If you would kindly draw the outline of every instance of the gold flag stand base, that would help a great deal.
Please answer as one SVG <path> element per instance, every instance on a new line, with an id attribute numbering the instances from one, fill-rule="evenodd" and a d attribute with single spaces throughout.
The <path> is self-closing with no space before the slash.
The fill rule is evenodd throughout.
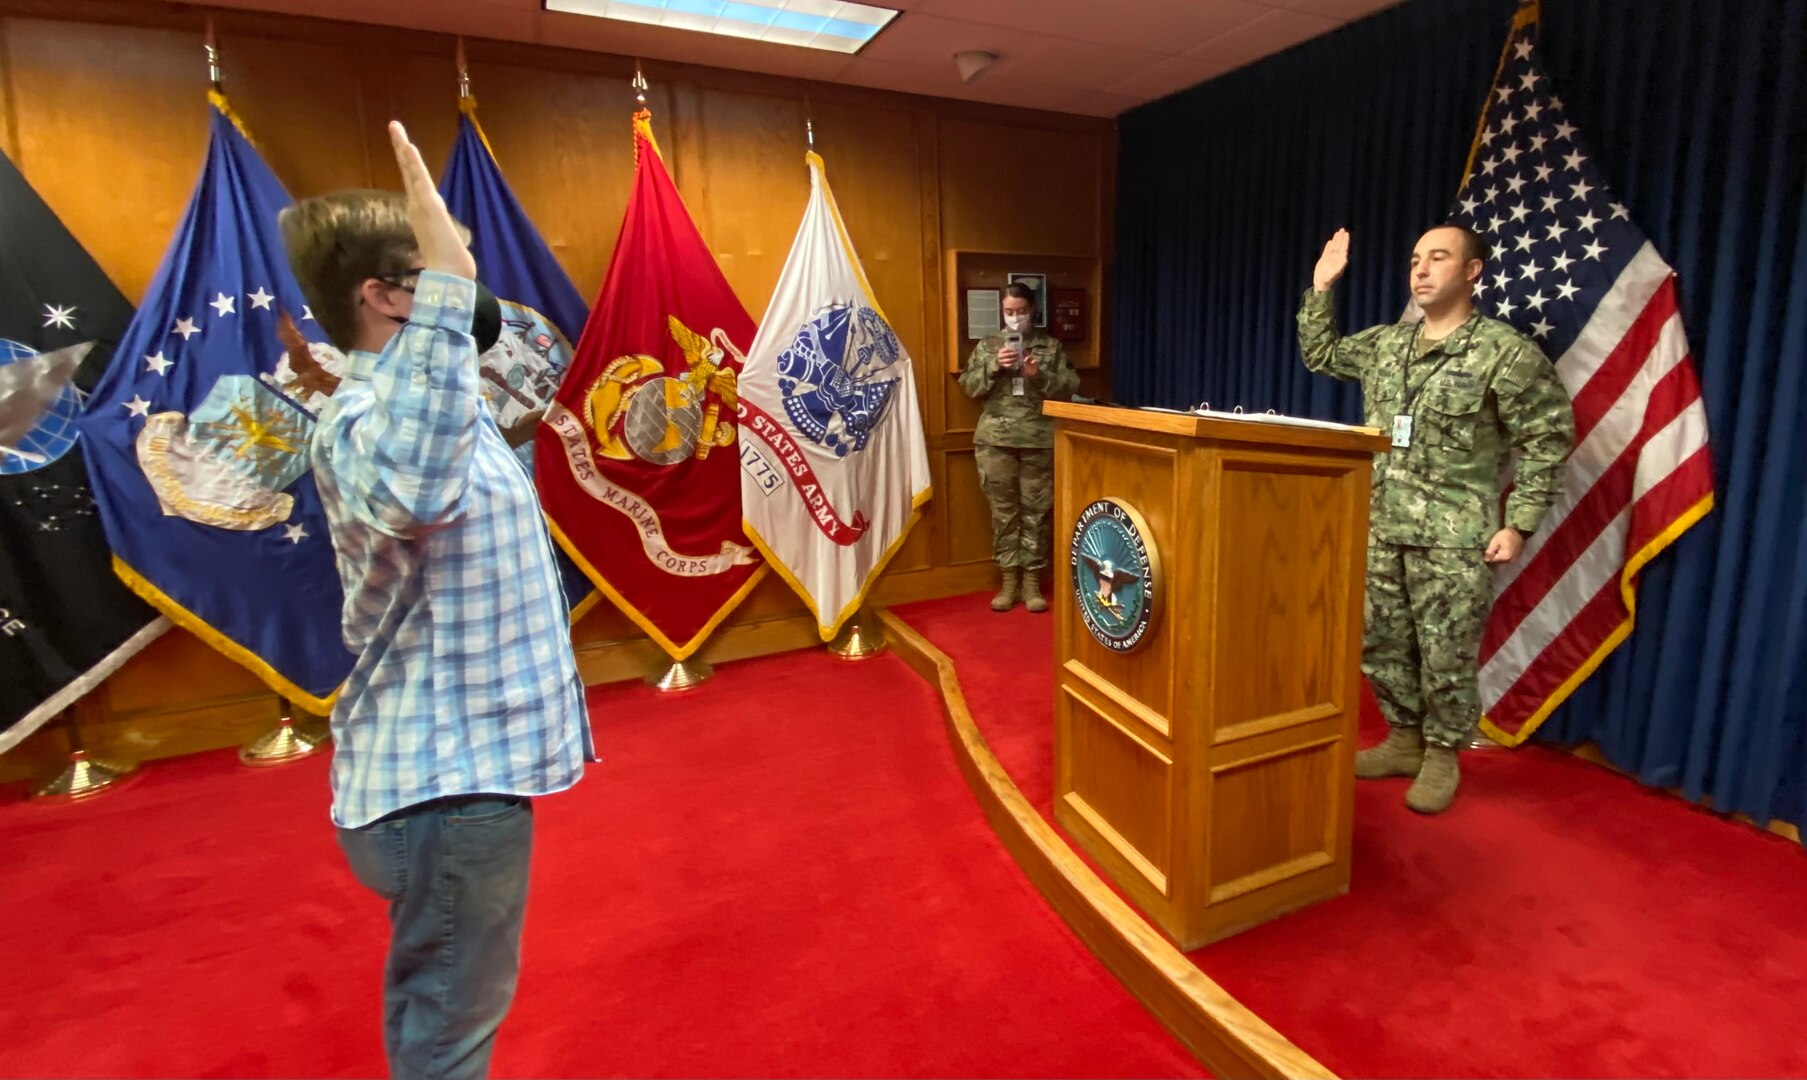
<path id="1" fill-rule="evenodd" d="M 645 677 L 644 683 L 659 693 L 675 693 L 697 688 L 713 677 L 713 667 L 701 660 L 694 657 L 683 660 L 671 661 L 669 665 L 660 667 Z"/>
<path id="2" fill-rule="evenodd" d="M 883 654 L 887 646 L 882 630 L 870 612 L 861 611 L 826 645 L 827 653 L 837 659 L 847 661 L 858 661 L 870 659 Z"/>
<path id="3" fill-rule="evenodd" d="M 34 801 L 53 803 L 76 802 L 123 787 L 128 779 L 133 777 L 137 765 L 108 763 L 90 758 L 83 749 L 71 752 L 69 764 L 58 776 L 31 796 Z"/>
<path id="4" fill-rule="evenodd" d="M 241 748 L 238 756 L 243 764 L 253 767 L 271 767 L 297 761 L 311 756 L 319 751 L 324 740 L 298 731 L 290 717 L 284 715 L 276 728 Z"/>
<path id="5" fill-rule="evenodd" d="M 1503 745 L 1495 741 L 1477 726 L 1464 748 L 1471 751 L 1484 750 L 1493 750 L 1506 749 Z"/>

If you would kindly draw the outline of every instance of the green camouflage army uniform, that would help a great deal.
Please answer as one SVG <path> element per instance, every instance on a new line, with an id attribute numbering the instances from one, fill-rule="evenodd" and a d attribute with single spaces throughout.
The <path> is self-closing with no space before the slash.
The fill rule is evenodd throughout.
<path id="1" fill-rule="evenodd" d="M 1363 668 L 1391 726 L 1422 729 L 1428 744 L 1459 748 L 1479 720 L 1478 653 L 1493 598 L 1493 573 L 1482 554 L 1502 526 L 1534 533 L 1560 489 L 1563 463 L 1573 444 L 1574 426 L 1570 401 L 1553 367 L 1534 342 L 1507 324 L 1477 314 L 1437 344 L 1425 343 L 1416 323 L 1385 324 L 1345 338 L 1335 328 L 1331 294 L 1307 290 L 1297 318 L 1301 350 L 1310 371 L 1362 382 L 1366 423 L 1391 433 L 1396 415 L 1413 417 L 1411 446 L 1376 455 L 1373 467 Z M 1501 504 L 1501 478 L 1515 448 L 1518 453 L 1512 489 Z"/>
<path id="2" fill-rule="evenodd" d="M 1038 374 L 1021 378 L 1021 394 L 1017 393 L 1017 376 L 998 367 L 997 356 L 1003 344 L 1003 335 L 988 336 L 975 347 L 959 380 L 964 392 L 985 404 L 974 434 L 975 454 L 981 485 L 991 508 L 995 560 L 1001 568 L 1039 570 L 1048 564 L 1050 543 L 1049 522 L 1053 501 L 1053 421 L 1040 412 L 1044 399 L 1067 400 L 1080 382 L 1059 340 L 1031 329 L 1024 333 L 1023 350 L 1038 363 Z"/>

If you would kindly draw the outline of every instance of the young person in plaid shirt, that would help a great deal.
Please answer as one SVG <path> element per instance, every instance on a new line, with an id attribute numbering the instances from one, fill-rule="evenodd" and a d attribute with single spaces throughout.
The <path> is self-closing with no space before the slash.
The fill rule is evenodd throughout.
<path id="1" fill-rule="evenodd" d="M 593 757 L 583 698 L 568 634 L 568 612 L 535 488 L 483 404 L 476 360 L 501 330 L 496 299 L 475 282 L 475 262 L 408 135 L 397 122 L 389 128 L 407 194 L 353 190 L 306 200 L 283 212 L 281 226 L 293 268 L 319 325 L 348 356 L 341 384 L 321 412 L 310 453 L 345 593 L 342 636 L 358 659 L 333 708 L 333 820 L 355 876 L 389 903 L 392 937 L 385 975 L 385 1047 L 394 1076 L 462 1078 L 486 1076 L 495 1035 L 514 995 L 532 839 L 532 797 L 569 788 Z"/>

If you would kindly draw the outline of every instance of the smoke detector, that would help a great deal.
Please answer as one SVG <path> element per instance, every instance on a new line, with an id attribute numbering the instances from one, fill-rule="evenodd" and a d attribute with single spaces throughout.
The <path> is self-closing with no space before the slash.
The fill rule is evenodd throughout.
<path id="1" fill-rule="evenodd" d="M 974 81 L 995 63 L 998 58 L 993 52 L 979 50 L 965 50 L 954 54 L 953 59 L 963 83 L 970 83 Z"/>

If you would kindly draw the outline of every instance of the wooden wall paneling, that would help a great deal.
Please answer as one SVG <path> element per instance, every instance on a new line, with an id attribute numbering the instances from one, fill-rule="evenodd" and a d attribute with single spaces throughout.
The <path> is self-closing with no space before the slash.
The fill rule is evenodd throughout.
<path id="1" fill-rule="evenodd" d="M 948 524 L 948 545 L 943 554 L 944 561 L 951 565 L 978 563 L 991 564 L 993 552 L 989 505 L 980 486 L 973 450 L 969 448 L 945 451 L 942 455 L 947 473 L 945 508 Z"/>
<path id="2" fill-rule="evenodd" d="M 380 53 L 322 43 L 289 41 L 257 35 L 218 33 L 224 92 L 264 160 L 294 198 L 345 188 L 371 186 L 372 154 L 366 132 L 383 121 L 367 115 L 367 85 L 380 70 Z M 198 42 L 191 57 L 192 71 L 202 69 Z"/>
<path id="3" fill-rule="evenodd" d="M 16 163 L 19 157 L 19 143 L 17 101 L 11 60 L 10 27 L 13 20 L 0 17 L 0 150 Z"/>
<path id="4" fill-rule="evenodd" d="M 206 75 L 200 37 L 185 33 L 11 18 L 8 29 L 10 66 L 18 104 L 18 148 L 15 160 L 33 186 L 122 291 L 134 303 L 142 296 L 183 214 L 204 161 L 207 139 Z"/>
<path id="5" fill-rule="evenodd" d="M 514 193 L 587 302 L 594 302 L 613 255 L 634 174 L 632 118 L 638 107 L 625 79 L 609 79 L 561 70 L 472 62 L 473 91 L 479 102 L 478 116 Z M 669 165 L 673 147 L 683 131 L 671 122 L 670 87 L 662 84 L 652 87 L 647 96 L 654 132 Z M 455 93 L 443 95 L 445 111 L 455 117 Z"/>
<path id="6" fill-rule="evenodd" d="M 704 87 L 700 94 L 703 138 L 698 172 L 685 178 L 685 196 L 723 272 L 756 322 L 763 317 L 801 220 L 809 191 L 803 103 L 799 97 L 733 92 Z"/>
<path id="7" fill-rule="evenodd" d="M 1097 133 L 1077 136 L 1065 130 L 952 117 L 943 122 L 943 186 L 960 194 L 945 201 L 943 243 L 949 249 L 1098 254 L 1100 199 L 1101 138 Z M 1076 204 L 1099 208 L 1096 213 L 1074 214 Z"/>

